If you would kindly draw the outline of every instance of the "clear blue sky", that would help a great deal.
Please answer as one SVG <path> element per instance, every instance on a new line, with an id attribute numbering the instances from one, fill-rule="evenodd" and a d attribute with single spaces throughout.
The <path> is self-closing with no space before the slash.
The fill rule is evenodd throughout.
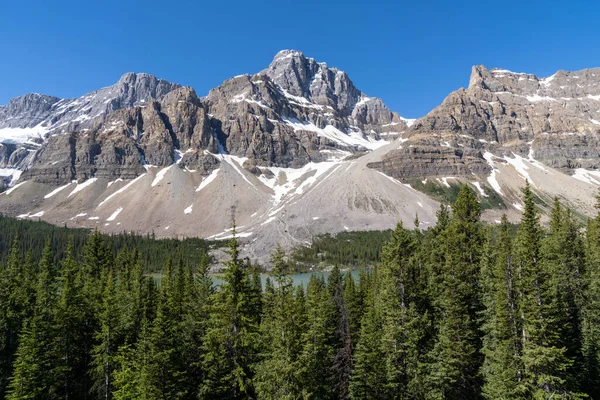
<path id="1" fill-rule="evenodd" d="M 29 92 L 36 92 L 63 97 L 76 97 L 95 89 L 112 84 L 126 71 L 147 72 L 178 83 L 194 87 L 200 96 L 229 77 L 243 73 L 253 73 L 265 68 L 279 49 L 297 49 L 314 58 L 346 71 L 359 89 L 371 96 L 381 97 L 394 110 L 407 117 L 420 117 L 437 105 L 453 90 L 467 85 L 472 65 L 479 64 L 547 76 L 559 69 L 572 70 L 600 66 L 600 2 L 593 0 L 547 0 L 409 1 L 258 1 L 147 0 L 138 2 L 106 0 L 102 1 L 4 0 L 0 9 L 0 104 L 6 104 L 10 98 Z"/>

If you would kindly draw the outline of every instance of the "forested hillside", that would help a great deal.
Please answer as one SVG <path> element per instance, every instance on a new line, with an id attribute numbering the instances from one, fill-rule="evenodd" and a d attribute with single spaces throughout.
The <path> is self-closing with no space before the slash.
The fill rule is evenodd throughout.
<path id="1" fill-rule="evenodd" d="M 309 246 L 301 246 L 294 249 L 291 255 L 291 259 L 295 262 L 295 269 L 302 270 L 320 265 L 329 266 L 333 265 L 359 267 L 372 266 L 380 260 L 381 252 L 382 248 L 389 239 L 393 231 L 389 230 L 384 231 L 363 231 L 341 232 L 333 235 L 329 234 L 318 235 L 313 238 Z"/>
<path id="2" fill-rule="evenodd" d="M 45 245 L 49 239 L 55 262 L 64 258 L 69 242 L 73 245 L 74 254 L 78 256 L 81 252 L 92 231 L 88 229 L 60 227 L 41 221 L 33 221 L 8 217 L 0 214 L 0 260 L 6 262 L 10 249 L 16 234 L 19 238 L 19 249 L 25 254 L 31 252 L 32 257 L 37 260 L 41 257 Z M 163 270 L 168 260 L 177 258 L 179 254 L 185 255 L 186 261 L 195 264 L 200 264 L 211 246 L 216 247 L 223 247 L 227 242 L 209 241 L 197 238 L 173 239 L 155 239 L 153 235 L 141 235 L 133 233 L 124 232 L 111 235 L 101 234 L 102 241 L 115 257 L 122 249 L 134 250 L 138 251 L 143 272 L 158 272 Z"/>
<path id="3" fill-rule="evenodd" d="M 94 232 L 79 251 L 71 244 L 57 263 L 50 239 L 39 258 L 26 255 L 27 246 L 15 239 L 0 276 L 0 397 L 8 399 L 351 399 L 567 399 L 600 397 L 600 215 L 581 228 L 569 211 L 556 200 L 548 228 L 541 227 L 530 187 L 523 189 L 524 212 L 516 233 L 505 217 L 495 229 L 480 222 L 480 204 L 467 186 L 462 186 L 452 209 L 440 208 L 437 225 L 427 230 L 409 230 L 399 224 L 382 250 L 380 260 L 370 272 L 362 272 L 356 281 L 335 268 L 327 281 L 313 277 L 307 287 L 294 287 L 287 273 L 288 259 L 280 247 L 273 249 L 271 277 L 263 289 L 257 271 L 240 259 L 237 238 L 231 239 L 223 286 L 213 287 L 205 261 L 198 264 L 184 256 L 166 264 L 161 286 L 143 274 L 139 252 L 122 249 L 115 258 L 101 235 Z"/>

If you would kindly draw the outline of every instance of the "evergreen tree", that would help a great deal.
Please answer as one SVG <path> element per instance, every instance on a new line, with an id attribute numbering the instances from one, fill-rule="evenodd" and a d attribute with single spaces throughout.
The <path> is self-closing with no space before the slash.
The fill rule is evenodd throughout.
<path id="1" fill-rule="evenodd" d="M 294 296 L 295 292 L 291 279 L 288 275 L 285 254 L 281 247 L 277 246 L 270 259 L 272 267 L 271 274 L 276 285 L 274 292 L 269 313 L 264 316 L 262 328 L 262 335 L 264 342 L 265 353 L 262 361 L 258 364 L 255 381 L 258 398 L 266 399 L 296 399 L 301 397 L 302 389 L 297 371 L 300 370 L 299 357 L 301 350 L 301 320 L 302 316 L 297 313 L 296 301 Z"/>
<path id="2" fill-rule="evenodd" d="M 442 272 L 442 291 L 439 303 L 441 312 L 437 340 L 431 354 L 431 362 L 429 380 L 430 389 L 428 395 L 433 398 L 476 398 L 480 392 L 480 383 L 478 372 L 481 365 L 478 314 L 480 307 L 478 300 L 478 287 L 479 267 L 483 237 L 480 221 L 480 207 L 477 198 L 467 186 L 463 184 L 453 208 L 452 217 L 446 228 L 444 254 L 445 261 Z"/>
<path id="3" fill-rule="evenodd" d="M 333 398 L 333 393 L 331 371 L 333 371 L 333 365 L 335 350 L 332 345 L 334 330 L 332 323 L 335 310 L 335 305 L 323 279 L 311 274 L 306 293 L 306 328 L 302 336 L 303 348 L 300 360 L 303 392 L 311 398 L 328 399 Z"/>
<path id="4" fill-rule="evenodd" d="M 354 351 L 359 339 L 361 318 L 362 318 L 364 307 L 363 300 L 356 285 L 356 283 L 352 271 L 349 270 L 344 281 L 344 292 L 343 294 L 348 314 L 350 334 L 352 341 L 352 353 Z"/>
<path id="5" fill-rule="evenodd" d="M 19 237 L 15 235 L 11 248 L 6 268 L 2 272 L 0 283 L 1 288 L 0 295 L 0 397 L 5 396 L 11 374 L 12 376 L 15 353 L 18 347 L 19 341 L 19 336 L 27 315 L 29 298 L 27 285 L 25 279 L 25 267 L 20 248 Z"/>
<path id="6" fill-rule="evenodd" d="M 106 399 L 112 399 L 113 381 L 113 377 L 116 361 L 115 359 L 119 343 L 118 320 L 118 306 L 116 302 L 115 285 L 113 274 L 110 270 L 107 275 L 107 281 L 104 289 L 103 304 L 99 316 L 100 328 L 95 334 L 96 344 L 93 349 L 92 369 L 92 373 L 94 380 L 94 388 L 99 398 Z"/>
<path id="7" fill-rule="evenodd" d="M 522 374 L 522 367 L 520 363 L 521 351 L 519 336 L 519 321 L 517 313 L 518 308 L 515 287 L 516 276 L 512 254 L 512 241 L 507 216 L 503 215 L 494 251 L 492 250 L 491 239 L 488 239 L 487 246 L 484 250 L 484 254 L 493 254 L 493 257 L 482 257 L 482 293 L 484 297 L 482 302 L 485 307 L 483 329 L 484 334 L 482 352 L 486 358 L 481 369 L 484 381 L 483 396 L 489 399 L 516 399 L 524 397 L 519 385 Z"/>
<path id="8" fill-rule="evenodd" d="M 52 366 L 52 355 L 50 350 L 54 339 L 52 311 L 56 300 L 56 292 L 53 262 L 53 258 L 50 241 L 47 241 L 39 266 L 39 270 L 35 292 L 35 304 L 34 309 L 22 332 L 18 348 L 16 353 L 15 368 L 11 379 L 8 399 L 39 399 L 51 397 L 51 377 L 48 373 Z"/>
<path id="9" fill-rule="evenodd" d="M 555 198 L 548 232 L 541 245 L 541 259 L 542 267 L 548 275 L 550 296 L 554 299 L 552 307 L 556 320 L 554 328 L 558 330 L 557 346 L 566 348 L 565 357 L 573 362 L 567 373 L 567 388 L 576 391 L 583 378 L 583 356 L 581 352 L 582 346 L 581 317 L 580 311 L 583 307 L 584 287 L 584 253 L 583 242 L 579 232 L 579 227 L 569 211 L 564 209 L 557 198 Z"/>
<path id="10" fill-rule="evenodd" d="M 344 298 L 344 281 L 352 278 L 350 274 L 344 279 L 338 266 L 336 265 L 329 276 L 328 283 L 328 289 L 334 305 L 334 310 L 333 319 L 330 323 L 333 330 L 332 342 L 331 344 L 334 350 L 334 356 L 331 374 L 333 391 L 336 398 L 348 398 L 350 378 L 353 363 L 352 358 L 352 349 L 353 345 L 351 332 L 349 311 Z"/>
<path id="11" fill-rule="evenodd" d="M 52 390 L 65 399 L 72 398 L 83 398 L 88 396 L 89 387 L 88 382 L 87 369 L 90 364 L 89 352 L 87 347 L 88 341 L 87 321 L 86 316 L 90 313 L 85 309 L 86 303 L 83 298 L 82 284 L 77 278 L 78 266 L 73 253 L 73 246 L 70 245 L 65 259 L 62 266 L 62 291 L 56 307 L 55 323 L 56 329 L 55 334 L 54 367 L 52 372 L 53 378 L 53 386 Z"/>
<path id="12" fill-rule="evenodd" d="M 376 301 L 382 317 L 382 333 L 381 344 L 384 357 L 386 377 L 386 388 L 389 398 L 409 398 L 417 396 L 422 392 L 422 384 L 419 374 L 420 355 L 423 350 L 422 343 L 424 329 L 423 325 L 424 321 L 419 308 L 422 292 L 420 272 L 413 260 L 415 245 L 413 233 L 406 230 L 400 222 L 382 252 L 382 262 L 378 271 L 378 287 L 379 291 Z"/>
<path id="13" fill-rule="evenodd" d="M 585 391 L 593 399 L 600 398 L 600 192 L 597 196 L 596 208 L 598 212 L 596 216 L 593 220 L 588 221 L 586 239 L 586 262 L 587 268 L 585 272 L 584 279 L 587 284 L 584 287 L 584 302 L 582 308 L 582 351 L 584 358 L 583 369 L 584 367 L 584 382 L 583 387 Z"/>
<path id="14" fill-rule="evenodd" d="M 203 346 L 203 368 L 205 372 L 205 379 L 200 385 L 199 398 L 221 398 L 225 397 L 233 399 L 252 397 L 254 389 L 252 383 L 252 367 L 255 360 L 258 328 L 257 323 L 259 316 L 255 315 L 256 309 L 253 301 L 253 289 L 250 282 L 249 273 L 244 263 L 239 257 L 239 249 L 234 223 L 232 236 L 229 247 L 229 253 L 230 259 L 227 263 L 224 273 L 224 282 L 219 291 L 211 302 L 213 306 Z"/>
<path id="15" fill-rule="evenodd" d="M 356 347 L 356 351 L 354 356 L 355 364 L 352 374 L 350 386 L 351 399 L 386 399 L 388 395 L 386 388 L 387 378 L 385 364 L 385 354 L 381 345 L 382 341 L 382 326 L 380 314 L 373 300 L 371 299 L 362 320 L 360 338 Z"/>
<path id="16" fill-rule="evenodd" d="M 558 302 L 555 290 L 556 285 L 550 272 L 545 269 L 540 257 L 542 235 L 533 195 L 528 183 L 523 191 L 523 195 L 525 206 L 517 236 L 515 256 L 519 278 L 517 289 L 519 293 L 519 316 L 522 322 L 520 335 L 521 339 L 523 374 L 521 381 L 522 391 L 526 397 L 541 398 L 572 398 L 577 396 L 568 389 L 565 371 L 572 366 L 573 361 L 567 358 L 567 348 L 561 347 Z"/>

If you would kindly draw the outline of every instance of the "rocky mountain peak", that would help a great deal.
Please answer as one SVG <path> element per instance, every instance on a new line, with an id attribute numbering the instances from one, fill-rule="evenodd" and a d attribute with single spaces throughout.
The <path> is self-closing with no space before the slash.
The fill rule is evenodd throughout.
<path id="1" fill-rule="evenodd" d="M 489 71 L 484 65 L 477 65 L 472 67 L 472 69 L 468 88 L 486 88 L 485 81 L 491 78 Z"/>
<path id="2" fill-rule="evenodd" d="M 308 58 L 301 52 L 294 50 L 284 50 L 277 53 L 267 70 L 261 72 L 267 76 L 284 91 L 290 95 L 302 97 L 315 104 L 332 107 L 345 116 L 351 115 L 353 108 L 363 95 L 354 85 L 346 73 L 335 68 L 328 67 L 326 63 L 317 62 L 314 58 Z"/>
<path id="3" fill-rule="evenodd" d="M 54 104 L 61 99 L 53 96 L 49 96 L 36 93 L 30 93 L 11 99 L 8 105 L 4 106 L 0 106 L 0 128 L 10 128 L 14 127 L 19 128 L 26 128 L 38 125 L 47 115 Z"/>

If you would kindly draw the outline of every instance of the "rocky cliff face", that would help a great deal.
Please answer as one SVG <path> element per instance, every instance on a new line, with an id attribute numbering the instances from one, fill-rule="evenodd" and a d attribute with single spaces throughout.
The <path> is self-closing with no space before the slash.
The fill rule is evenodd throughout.
<path id="1" fill-rule="evenodd" d="M 11 100 L 7 106 L 0 106 L 0 141 L 7 145 L 0 160 L 0 167 L 14 176 L 14 170 L 24 170 L 44 167 L 35 161 L 39 159 L 43 161 L 49 152 L 55 153 L 51 158 L 57 158 L 56 150 L 61 154 L 67 154 L 68 145 L 59 150 L 55 147 L 71 144 L 75 146 L 80 133 L 84 133 L 109 120 L 115 111 L 152 102 L 180 86 L 157 78 L 148 74 L 127 73 L 121 77 L 116 84 L 87 94 L 75 99 L 60 99 L 56 97 L 37 94 L 28 94 Z M 47 176 L 53 176 L 55 181 L 61 181 L 74 175 L 65 171 L 76 169 L 76 163 L 65 160 L 61 160 L 65 165 L 58 175 L 53 171 L 45 169 Z M 94 154 L 93 150 L 87 154 Z"/>
<path id="2" fill-rule="evenodd" d="M 255 166 L 300 167 L 308 163 L 342 158 L 374 149 L 386 143 L 383 138 L 397 136 L 407 128 L 407 122 L 387 108 L 380 99 L 369 98 L 357 89 L 345 73 L 309 58 L 296 51 L 286 50 L 277 54 L 268 69 L 254 75 L 245 75 L 229 79 L 200 100 L 194 91 L 146 74 L 126 74 L 114 85 L 71 100 L 39 95 L 28 95 L 12 100 L 8 106 L 0 108 L 0 139 L 17 146 L 6 147 L 0 155 L 3 166 L 26 171 L 22 178 L 53 184 L 98 177 L 130 179 L 142 173 L 147 165 L 164 166 L 178 163 L 181 167 L 207 174 L 218 165 L 218 159 L 211 159 L 211 154 L 225 153 L 249 159 L 245 167 L 258 171 Z"/>
<path id="3" fill-rule="evenodd" d="M 357 89 L 345 73 L 290 49 L 277 54 L 268 68 L 256 74 L 233 77 L 201 98 L 190 88 L 172 84 L 144 74 L 126 74 L 115 85 L 69 101 L 41 95 L 25 95 L 0 108 L 0 187 L 12 186 L 0 196 L 0 212 L 24 218 L 42 218 L 52 223 L 99 228 L 109 232 L 154 232 L 159 236 L 198 236 L 219 239 L 230 238 L 229 215 L 235 208 L 240 238 L 247 238 L 248 254 L 266 259 L 277 242 L 289 247 L 307 242 L 314 234 L 347 230 L 391 228 L 399 219 L 409 225 L 417 213 L 424 227 L 435 224 L 436 200 L 457 181 L 471 185 L 483 201 L 485 219 L 493 223 L 505 212 L 513 222 L 521 216 L 520 189 L 527 178 L 543 206 L 556 196 L 577 211 L 591 216 L 600 179 L 597 169 L 600 149 L 600 70 L 560 72 L 548 78 L 474 66 L 468 88 L 452 92 L 443 103 L 415 123 L 390 111 L 380 99 L 369 97 Z"/>
<path id="4" fill-rule="evenodd" d="M 115 111 L 88 129 L 51 136 L 38 153 L 32 167 L 24 173 L 23 178 L 56 185 L 64 184 L 73 180 L 82 181 L 93 177 L 110 179 L 131 179 L 145 172 L 145 166 L 163 166 L 179 163 L 184 167 L 196 169 L 200 168 L 200 173 L 209 174 L 214 163 L 203 163 L 204 157 L 214 158 L 205 153 L 205 149 L 215 151 L 217 147 L 208 116 L 202 104 L 192 89 L 179 87 L 170 92 L 159 101 L 150 101 L 144 105 Z"/>
<path id="5" fill-rule="evenodd" d="M 488 176 L 494 167 L 486 153 L 501 157 L 517 156 L 535 159 L 549 166 L 567 171 L 579 168 L 597 168 L 600 151 L 600 69 L 569 72 L 560 71 L 548 78 L 479 66 L 473 68 L 468 88 L 451 93 L 441 105 L 413 124 L 390 111 L 380 99 L 370 98 L 356 88 L 346 73 L 292 50 L 283 50 L 276 55 L 268 68 L 256 74 L 231 78 L 201 99 L 193 91 L 146 74 L 124 74 L 116 84 L 74 99 L 64 99 L 36 94 L 23 95 L 0 108 L 0 166 L 11 180 L 25 170 L 23 177 L 55 184 L 97 176 L 127 179 L 141 174 L 147 165 L 165 166 L 178 162 L 181 167 L 209 174 L 218 161 L 210 159 L 211 154 L 226 153 L 247 159 L 245 167 L 256 172 L 256 167 L 301 167 L 311 162 L 331 161 L 372 150 L 401 135 L 401 144 L 369 166 L 399 179 L 454 176 Z"/>
<path id="6" fill-rule="evenodd" d="M 387 108 L 380 99 L 368 97 L 356 88 L 345 72 L 306 57 L 298 51 L 284 50 L 277 54 L 268 68 L 255 75 L 243 75 L 231 79 L 209 93 L 206 99 L 208 112 L 212 115 L 216 133 L 229 153 L 252 159 L 255 164 L 265 166 L 298 167 L 312 161 L 319 162 L 373 149 L 387 143 L 382 139 L 390 135 L 398 135 L 408 128 L 407 122 Z"/>
<path id="7" fill-rule="evenodd" d="M 0 129 L 7 128 L 32 128 L 37 126 L 40 132 L 67 132 L 89 128 L 116 110 L 139 105 L 159 98 L 176 88 L 181 86 L 148 74 L 125 73 L 116 84 L 84 95 L 76 99 L 60 99 L 56 97 L 37 94 L 28 94 L 12 99 L 7 106 L 0 106 Z"/>
<path id="8" fill-rule="evenodd" d="M 472 174 L 480 176 L 489 174 L 493 167 L 485 153 L 501 157 L 522 157 L 539 161 L 546 165 L 567 171 L 578 168 L 597 168 L 599 163 L 600 141 L 600 69 L 591 69 L 574 72 L 560 71 L 548 78 L 539 78 L 532 74 L 516 73 L 499 69 L 488 70 L 482 66 L 475 66 L 472 71 L 469 87 L 452 92 L 443 103 L 413 125 L 405 135 L 408 140 L 398 149 L 387 154 L 380 162 L 371 166 L 398 178 L 413 178 L 431 176 L 468 176 Z"/>

